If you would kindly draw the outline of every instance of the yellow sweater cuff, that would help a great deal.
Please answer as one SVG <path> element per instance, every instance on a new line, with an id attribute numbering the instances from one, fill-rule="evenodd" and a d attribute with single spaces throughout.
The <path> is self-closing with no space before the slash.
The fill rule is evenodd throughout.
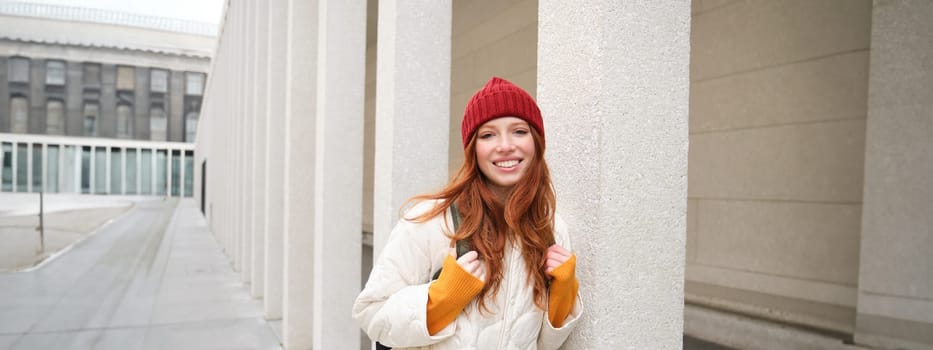
<path id="1" fill-rule="evenodd" d="M 552 271 L 551 274 L 554 277 L 550 284 L 548 300 L 548 316 L 551 323 L 555 328 L 560 328 L 566 319 L 570 314 L 573 308 L 579 287 L 578 281 L 575 277 L 575 254 L 569 259 Z"/>
<path id="2" fill-rule="evenodd" d="M 484 283 L 460 267 L 453 256 L 448 255 L 444 262 L 440 276 L 429 286 L 426 318 L 429 335 L 433 335 L 439 332 L 456 319 L 465 306 L 482 290 Z"/>

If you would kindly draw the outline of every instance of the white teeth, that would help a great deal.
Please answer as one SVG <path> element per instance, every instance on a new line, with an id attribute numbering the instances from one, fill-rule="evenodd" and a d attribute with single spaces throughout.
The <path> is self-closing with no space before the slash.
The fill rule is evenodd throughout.
<path id="1" fill-rule="evenodd" d="M 508 168 L 509 168 L 513 167 L 519 164 L 519 160 L 509 160 L 507 161 L 496 162 L 493 164 L 499 167 Z"/>

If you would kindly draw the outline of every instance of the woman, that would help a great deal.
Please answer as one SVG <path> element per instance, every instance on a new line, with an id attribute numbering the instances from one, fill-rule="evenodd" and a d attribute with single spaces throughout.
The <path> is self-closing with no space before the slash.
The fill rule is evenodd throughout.
<path id="1" fill-rule="evenodd" d="M 461 127 L 465 159 L 456 177 L 440 192 L 411 198 L 416 202 L 393 229 L 364 289 L 356 300 L 352 314 L 371 339 L 394 348 L 457 349 L 557 349 L 565 340 L 581 314 L 574 259 L 565 225 L 555 213 L 555 197 L 544 157 L 544 128 L 539 108 L 527 92 L 503 79 L 494 76 L 467 104 Z M 458 257 L 455 247 L 469 247 L 470 251 Z M 439 270 L 439 276 L 431 282 L 431 275 Z"/>

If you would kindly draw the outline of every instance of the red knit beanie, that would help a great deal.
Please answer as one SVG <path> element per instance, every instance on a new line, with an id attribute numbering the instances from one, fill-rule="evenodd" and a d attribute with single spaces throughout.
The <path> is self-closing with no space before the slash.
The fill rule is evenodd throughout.
<path id="1" fill-rule="evenodd" d="M 478 91 L 470 99 L 465 109 L 461 127 L 462 141 L 465 149 L 470 138 L 477 128 L 488 121 L 496 118 L 510 116 L 520 118 L 526 121 L 539 132 L 543 140 L 544 134 L 544 128 L 540 110 L 533 98 L 523 89 L 504 79 L 494 76 Z"/>

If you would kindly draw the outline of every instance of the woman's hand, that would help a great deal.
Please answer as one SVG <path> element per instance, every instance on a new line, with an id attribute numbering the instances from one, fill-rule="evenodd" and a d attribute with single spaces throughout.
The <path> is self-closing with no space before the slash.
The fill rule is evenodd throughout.
<path id="1" fill-rule="evenodd" d="M 548 248 L 545 257 L 546 261 L 545 265 L 547 274 L 552 277 L 551 283 L 549 287 L 548 306 L 548 318 L 553 327 L 557 328 L 562 327 L 567 318 L 571 313 L 575 303 L 579 287 L 579 283 L 576 279 L 575 274 L 575 264 L 576 258 L 572 253 L 560 245 L 554 244 Z"/>
<path id="2" fill-rule="evenodd" d="M 456 259 L 459 266 L 482 282 L 486 283 L 486 276 L 485 265 L 479 258 L 477 251 L 469 251 L 459 258 Z M 456 249 L 451 249 L 451 255 L 456 258 Z"/>
<path id="3" fill-rule="evenodd" d="M 553 276 L 552 274 L 553 270 L 569 260 L 572 255 L 572 253 L 563 247 L 557 244 L 554 244 L 548 248 L 545 255 L 546 263 L 546 273 Z"/>

